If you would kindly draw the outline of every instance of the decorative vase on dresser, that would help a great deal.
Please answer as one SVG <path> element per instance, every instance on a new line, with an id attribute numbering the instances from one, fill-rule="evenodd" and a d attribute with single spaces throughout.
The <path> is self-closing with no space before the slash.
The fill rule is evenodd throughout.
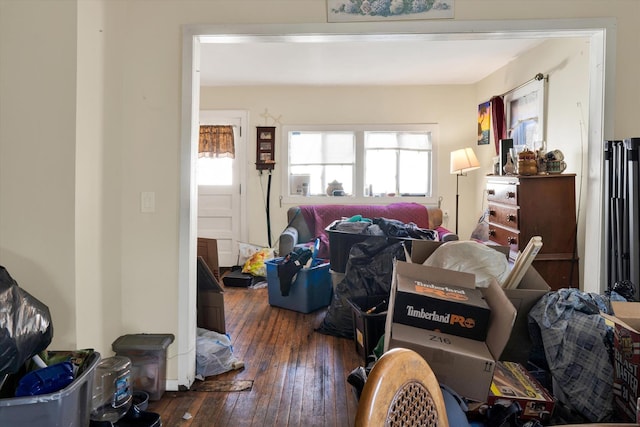
<path id="1" fill-rule="evenodd" d="M 553 290 L 570 287 L 579 287 L 576 226 L 575 174 L 559 174 L 555 175 L 505 176 L 487 175 L 486 186 L 489 214 L 489 238 L 493 242 L 510 247 L 512 258 L 525 248 L 531 238 L 538 235 L 542 237 L 543 247 L 534 260 L 533 265 Z"/>

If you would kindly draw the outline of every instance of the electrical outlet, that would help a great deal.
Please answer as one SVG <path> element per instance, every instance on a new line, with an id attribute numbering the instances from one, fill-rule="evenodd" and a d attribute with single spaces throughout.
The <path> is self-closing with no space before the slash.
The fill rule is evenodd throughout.
<path id="1" fill-rule="evenodd" d="M 443 213 L 443 217 L 449 217 L 449 212 L 448 210 L 444 210 Z"/>

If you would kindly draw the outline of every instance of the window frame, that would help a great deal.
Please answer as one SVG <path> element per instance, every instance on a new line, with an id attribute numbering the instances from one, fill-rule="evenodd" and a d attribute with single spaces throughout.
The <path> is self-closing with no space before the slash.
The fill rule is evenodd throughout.
<path id="1" fill-rule="evenodd" d="M 414 202 L 428 205 L 437 204 L 438 200 L 437 192 L 438 176 L 437 152 L 439 143 L 439 125 L 435 123 L 420 123 L 418 124 L 382 124 L 328 125 L 324 124 L 310 125 L 283 125 L 280 129 L 279 141 L 282 141 L 280 152 L 281 177 L 280 181 L 281 187 L 281 202 L 287 204 L 386 204 L 394 202 Z M 430 132 L 432 145 L 431 152 L 432 159 L 431 196 L 384 196 L 374 197 L 364 196 L 364 165 L 365 154 L 363 134 L 368 131 L 387 131 L 404 132 L 419 131 Z M 341 131 L 351 131 L 356 132 L 355 162 L 353 182 L 355 189 L 360 189 L 363 193 L 345 197 L 332 197 L 321 195 L 306 196 L 289 194 L 289 145 L 288 134 L 292 131 L 316 131 L 320 132 Z"/>

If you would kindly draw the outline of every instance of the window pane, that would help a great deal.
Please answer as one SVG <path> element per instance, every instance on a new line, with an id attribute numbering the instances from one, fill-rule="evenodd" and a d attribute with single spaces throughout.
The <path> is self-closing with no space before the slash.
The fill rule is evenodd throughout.
<path id="1" fill-rule="evenodd" d="M 400 151 L 399 186 L 399 190 L 400 194 L 415 195 L 424 195 L 431 196 L 431 191 L 430 179 L 431 173 L 431 152 Z"/>
<path id="2" fill-rule="evenodd" d="M 325 195 L 327 190 L 327 185 L 334 180 L 342 183 L 345 194 L 353 195 L 353 166 L 322 166 L 316 165 L 314 166 L 291 166 L 291 175 L 309 175 L 309 195 L 314 196 Z M 290 183 L 289 194 L 293 195 L 297 194 L 297 188 L 292 188 Z M 289 178 L 290 182 L 293 178 Z"/>
<path id="3" fill-rule="evenodd" d="M 197 185 L 233 185 L 233 159 L 229 158 L 197 158 Z"/>
<path id="4" fill-rule="evenodd" d="M 371 189 L 373 195 L 387 194 L 396 192 L 396 154 L 394 150 L 366 150 L 366 171 L 365 186 Z"/>
<path id="5" fill-rule="evenodd" d="M 355 137 L 353 132 L 291 132 L 289 142 L 289 155 L 291 165 L 310 164 L 326 164 L 331 163 L 336 164 L 353 163 L 355 155 Z"/>
<path id="6" fill-rule="evenodd" d="M 432 147 L 430 133 L 422 132 L 365 132 L 365 148 L 398 148 L 403 149 L 430 150 Z"/>
<path id="7" fill-rule="evenodd" d="M 324 192 L 323 183 L 321 178 L 324 167 L 322 166 L 292 166 L 290 169 L 291 175 L 309 175 L 309 195 L 320 195 L 325 194 Z M 290 188 L 289 191 L 290 194 L 296 194 L 296 188 Z"/>
<path id="8" fill-rule="evenodd" d="M 350 166 L 336 166 L 330 165 L 326 167 L 326 172 L 324 185 L 324 189 L 326 192 L 326 188 L 329 183 L 335 181 L 342 183 L 343 189 L 346 195 L 353 195 L 353 167 L 349 165 Z"/>

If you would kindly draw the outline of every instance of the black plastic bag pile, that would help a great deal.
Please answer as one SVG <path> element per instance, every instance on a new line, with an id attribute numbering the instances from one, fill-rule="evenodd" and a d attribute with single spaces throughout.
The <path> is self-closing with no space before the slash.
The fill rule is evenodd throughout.
<path id="1" fill-rule="evenodd" d="M 316 331 L 326 334 L 340 337 L 353 338 L 352 309 L 347 300 L 360 297 L 386 295 L 390 294 L 394 260 L 406 261 L 403 243 L 387 238 L 370 238 L 362 242 L 354 244 L 350 251 L 344 278 L 336 287 L 331 303 L 323 321 Z"/>
<path id="2" fill-rule="evenodd" d="M 4 267 L 0 266 L 0 382 L 5 375 L 16 373 L 22 368 L 24 363 L 47 348 L 53 337 L 53 328 L 49 308 L 44 304 L 20 287 Z"/>

